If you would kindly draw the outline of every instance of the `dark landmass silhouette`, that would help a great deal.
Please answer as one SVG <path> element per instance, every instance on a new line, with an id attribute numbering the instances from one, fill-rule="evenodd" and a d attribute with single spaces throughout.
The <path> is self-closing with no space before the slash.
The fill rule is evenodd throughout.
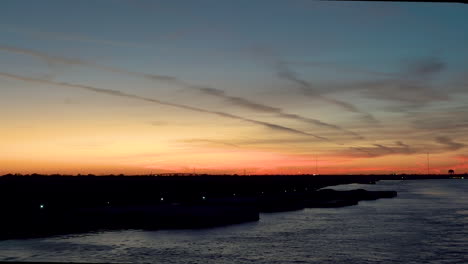
<path id="1" fill-rule="evenodd" d="M 372 200 L 382 198 L 391 198 L 397 196 L 396 191 L 367 191 L 362 189 L 347 191 L 338 191 L 321 188 L 334 185 L 354 183 L 372 184 L 380 180 L 398 180 L 451 178 L 449 175 L 327 175 L 237 176 L 215 175 L 187 176 L 67 176 L 57 175 L 49 176 L 33 174 L 35 175 L 7 175 L 0 177 L 0 206 L 2 213 L 0 220 L 0 239 L 24 238 L 101 230 L 130 229 L 143 229 L 148 230 L 190 228 L 204 228 L 259 220 L 259 212 L 275 212 L 297 210 L 308 208 L 330 208 L 354 205 L 363 200 Z"/>

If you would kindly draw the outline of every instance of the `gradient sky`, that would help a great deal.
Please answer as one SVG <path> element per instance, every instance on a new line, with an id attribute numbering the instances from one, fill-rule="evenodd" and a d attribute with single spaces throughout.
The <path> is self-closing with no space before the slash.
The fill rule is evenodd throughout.
<path id="1" fill-rule="evenodd" d="M 451 168 L 460 173 L 468 171 L 468 4 L 410 3 L 321 2 L 305 0 L 259 1 L 145 1 L 141 0 L 97 1 L 38 1 L 4 0 L 0 5 L 0 174 L 13 173 L 124 173 L 129 174 L 175 172 L 261 174 L 279 173 L 363 174 L 380 173 L 426 173 L 428 152 L 431 173 L 444 173 Z"/>

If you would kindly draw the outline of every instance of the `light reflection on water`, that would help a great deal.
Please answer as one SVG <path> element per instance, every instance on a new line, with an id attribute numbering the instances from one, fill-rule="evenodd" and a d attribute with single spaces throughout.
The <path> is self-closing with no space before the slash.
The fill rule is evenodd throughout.
<path id="1" fill-rule="evenodd" d="M 150 232 L 135 230 L 104 232 L 36 239 L 0 241 L 0 260 L 102 262 L 175 263 L 430 263 L 468 263 L 468 231 L 466 227 L 468 212 L 468 180 L 426 180 L 422 181 L 387 181 L 379 182 L 375 185 L 362 185 L 336 186 L 331 188 L 339 189 L 398 190 L 398 197 L 393 199 L 382 199 L 375 201 L 362 201 L 356 206 L 332 209 L 308 209 L 293 212 L 262 214 L 259 222 L 250 223 L 210 229 L 194 230 L 164 230 Z"/>

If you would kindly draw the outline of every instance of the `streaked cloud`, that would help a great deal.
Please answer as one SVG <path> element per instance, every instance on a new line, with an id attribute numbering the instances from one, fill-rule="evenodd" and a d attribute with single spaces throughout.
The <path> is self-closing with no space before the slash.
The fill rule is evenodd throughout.
<path id="1" fill-rule="evenodd" d="M 318 85 L 314 85 L 310 82 L 300 77 L 298 73 L 293 70 L 290 66 L 300 64 L 296 62 L 294 63 L 289 62 L 281 57 L 280 55 L 273 51 L 268 47 L 255 47 L 250 50 L 254 57 L 260 58 L 265 61 L 271 66 L 273 66 L 277 77 L 293 83 L 298 86 L 298 87 L 303 94 L 307 96 L 338 107 L 344 111 L 360 114 L 362 119 L 367 122 L 371 123 L 374 125 L 381 123 L 373 115 L 359 109 L 351 103 L 326 96 L 322 90 Z M 315 66 L 326 65 L 323 63 L 316 63 Z M 329 63 L 326 67 L 330 67 Z"/>
<path id="2" fill-rule="evenodd" d="M 411 112 L 407 114 L 409 123 L 413 128 L 422 130 L 433 131 L 448 133 L 464 133 L 468 132 L 468 108 L 464 107 L 458 107 L 454 106 L 436 111 L 418 112 Z"/>
<path id="3" fill-rule="evenodd" d="M 425 57 L 406 59 L 401 63 L 399 71 L 394 74 L 386 76 L 377 74 L 373 77 L 369 77 L 365 80 L 359 81 L 349 81 L 339 84 L 331 82 L 321 89 L 328 89 L 335 92 L 340 91 L 353 91 L 366 98 L 383 101 L 387 101 L 394 104 L 390 109 L 404 112 L 410 109 L 424 106 L 433 102 L 449 101 L 451 98 L 447 89 L 441 89 L 439 84 L 432 83 L 447 67 L 446 63 L 439 57 L 429 56 Z"/>
<path id="4" fill-rule="evenodd" d="M 191 90 L 195 90 L 203 94 L 215 97 L 234 105 L 256 111 L 273 114 L 279 117 L 306 123 L 321 127 L 337 130 L 354 136 L 359 139 L 364 139 L 361 135 L 343 128 L 339 126 L 327 123 L 320 120 L 286 112 L 283 109 L 256 102 L 246 98 L 228 95 L 225 91 L 212 87 L 195 85 L 182 80 L 174 76 L 151 74 L 130 71 L 114 67 L 97 64 L 93 62 L 85 61 L 79 59 L 54 56 L 41 52 L 9 46 L 0 45 L 0 50 L 20 54 L 33 56 L 44 60 L 50 63 L 58 63 L 70 65 L 87 66 L 110 72 L 129 75 L 147 79 L 153 81 L 162 81 L 183 87 Z M 337 103 L 341 103 L 345 107 L 353 109 L 353 106 L 337 101 Z M 370 115 L 368 118 L 372 118 Z"/>
<path id="5" fill-rule="evenodd" d="M 0 29 L 7 32 L 11 32 L 30 35 L 41 38 L 57 40 L 75 41 L 94 44 L 110 45 L 112 46 L 130 48 L 139 48 L 148 47 L 148 45 L 143 44 L 124 41 L 115 41 L 100 39 L 93 37 L 77 34 L 59 32 L 55 32 L 45 31 L 9 25 L 0 25 Z"/>
<path id="6" fill-rule="evenodd" d="M 407 61 L 405 66 L 406 68 L 405 72 L 408 77 L 418 77 L 422 78 L 426 77 L 432 77 L 437 74 L 441 73 L 447 66 L 445 62 L 439 57 L 429 56 L 430 57 L 425 57 Z"/>
<path id="7" fill-rule="evenodd" d="M 277 115 L 279 117 L 299 121 L 310 124 L 318 126 L 332 129 L 340 131 L 354 136 L 359 139 L 363 139 L 363 137 L 357 133 L 347 130 L 339 126 L 327 123 L 320 120 L 306 117 L 295 114 L 287 113 L 283 109 L 259 103 L 254 102 L 248 99 L 244 98 L 227 95 L 223 90 L 217 89 L 210 87 L 206 87 L 190 85 L 190 87 L 196 89 L 205 94 L 214 96 L 222 99 L 232 104 L 253 110 Z"/>
<path id="8" fill-rule="evenodd" d="M 204 144 L 208 145 L 223 146 L 239 148 L 240 146 L 235 144 L 220 140 L 206 139 L 184 139 L 186 140 L 181 140 L 181 142 L 188 143 Z"/>
<path id="9" fill-rule="evenodd" d="M 443 136 L 439 136 L 441 137 L 436 137 L 436 142 L 445 146 L 446 146 L 446 149 L 449 150 L 453 151 L 458 150 L 466 146 L 466 145 L 461 143 L 455 142 L 450 138 Z"/>
<path id="10" fill-rule="evenodd" d="M 11 172 L 148 174 L 156 171 L 187 172 L 198 171 L 239 173 L 244 168 L 253 173 L 314 173 L 317 159 L 319 173 L 427 173 L 427 152 L 432 173 L 446 173 L 449 168 L 465 173 L 468 139 L 468 37 L 463 26 L 467 23 L 466 9 L 458 4 L 441 7 L 434 3 L 415 8 L 410 4 L 375 4 L 348 2 L 344 8 L 329 1 L 276 1 L 266 4 L 260 1 L 210 1 L 209 8 L 194 1 L 119 1 L 114 4 L 95 2 L 91 4 L 44 0 L 25 4 L 13 0 L 0 7 L 0 67 L 0 102 L 6 112 L 0 118 L 6 129 L 0 130 L 0 174 Z"/>
<path id="11" fill-rule="evenodd" d="M 426 144 L 422 145 L 420 144 L 416 146 L 411 146 L 400 141 L 398 141 L 391 145 L 375 144 L 371 146 L 365 147 L 352 147 L 347 150 L 338 155 L 357 157 L 377 157 L 393 155 L 403 155 L 422 154 L 429 153 L 433 154 L 442 153 L 459 150 L 465 147 L 466 145 L 462 143 L 456 142 L 452 139 L 444 136 L 439 136 L 434 139 L 435 144 Z"/>
<path id="12" fill-rule="evenodd" d="M 303 79 L 299 77 L 297 73 L 292 70 L 286 63 L 279 61 L 277 64 L 277 70 L 278 68 L 277 76 L 283 79 L 293 82 L 299 86 L 304 95 L 312 97 L 333 105 L 337 106 L 346 111 L 356 113 L 362 114 L 363 119 L 375 124 L 380 122 L 373 116 L 369 113 L 361 111 L 355 106 L 351 103 L 328 97 L 321 94 L 319 90 L 314 87 L 310 82 Z"/>
<path id="13" fill-rule="evenodd" d="M 156 99 L 141 96 L 110 89 L 97 88 L 95 87 L 77 84 L 73 84 L 64 82 L 57 82 L 23 76 L 6 73 L 0 73 L 1 78 L 2 77 L 36 83 L 48 84 L 72 88 L 74 88 L 91 91 L 104 94 L 121 97 L 125 97 L 148 102 L 164 105 L 187 110 L 220 116 L 226 118 L 239 120 L 258 125 L 274 130 L 300 135 L 312 137 L 321 140 L 329 141 L 329 139 L 323 137 L 299 130 L 275 124 L 251 119 L 223 112 L 209 110 L 205 109 L 186 105 L 163 101 Z"/>

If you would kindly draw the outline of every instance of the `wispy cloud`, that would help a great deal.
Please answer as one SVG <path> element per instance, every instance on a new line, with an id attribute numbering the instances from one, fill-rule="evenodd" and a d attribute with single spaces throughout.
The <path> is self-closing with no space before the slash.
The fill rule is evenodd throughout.
<path id="1" fill-rule="evenodd" d="M 422 112 L 416 112 L 408 113 L 408 118 L 411 126 L 417 129 L 435 131 L 453 134 L 456 133 L 464 133 L 468 132 L 468 108 L 464 107 L 458 107 L 454 106 L 449 108 L 443 109 L 439 109 L 438 111 Z"/>
<path id="2" fill-rule="evenodd" d="M 415 146 L 411 146 L 399 141 L 396 142 L 392 145 L 374 144 L 368 147 L 352 147 L 347 150 L 343 151 L 340 155 L 356 157 L 378 157 L 392 155 L 405 155 L 431 153 L 441 153 L 460 150 L 466 146 L 465 144 L 456 142 L 452 139 L 444 136 L 435 137 L 434 141 L 438 145 Z"/>
<path id="3" fill-rule="evenodd" d="M 442 136 L 436 138 L 436 142 L 445 146 L 447 150 L 451 150 L 453 151 L 458 150 L 466 146 L 465 144 L 455 142 L 450 138 Z"/>
<path id="4" fill-rule="evenodd" d="M 148 74 L 136 72 L 129 71 L 122 69 L 98 64 L 93 62 L 81 60 L 76 58 L 68 58 L 50 55 L 49 54 L 32 50 L 2 45 L 0 45 L 0 50 L 13 53 L 27 55 L 35 57 L 43 60 L 49 63 L 57 63 L 69 65 L 80 66 L 87 66 L 106 71 L 111 72 L 130 75 L 147 78 L 148 79 L 161 81 L 172 82 L 178 82 L 183 83 L 175 77 L 166 75 L 160 75 Z"/>
<path id="5" fill-rule="evenodd" d="M 162 121 L 154 121 L 150 123 L 152 127 L 153 126 L 159 126 L 157 127 L 161 126 L 165 126 L 169 124 L 168 122 Z"/>
<path id="6" fill-rule="evenodd" d="M 254 57 L 257 57 L 266 62 L 271 66 L 273 66 L 277 76 L 281 79 L 286 80 L 297 85 L 302 93 L 307 96 L 316 99 L 318 99 L 329 104 L 337 106 L 342 109 L 349 112 L 361 114 L 361 118 L 365 121 L 376 125 L 381 122 L 371 114 L 363 111 L 359 109 L 351 103 L 329 97 L 324 95 L 324 91 L 319 88 L 324 88 L 317 85 L 313 85 L 310 81 L 300 78 L 299 74 L 290 67 L 295 65 L 300 66 L 315 66 L 320 67 L 333 68 L 336 70 L 344 70 L 343 67 L 340 67 L 333 64 L 321 62 L 315 62 L 303 63 L 295 61 L 286 60 L 266 46 L 259 46 L 251 48 L 250 51 Z M 363 70 L 360 71 L 368 73 Z M 349 71 L 349 68 L 345 69 Z"/>
<path id="7" fill-rule="evenodd" d="M 187 143 L 199 143 L 203 144 L 219 146 L 220 145 L 225 146 L 238 148 L 240 147 L 239 145 L 224 141 L 220 140 L 202 139 L 184 139 L 186 140 L 182 140 L 182 142 Z"/>
<path id="8" fill-rule="evenodd" d="M 329 139 L 323 137 L 299 130 L 271 123 L 251 119 L 223 112 L 209 110 L 205 109 L 186 105 L 163 101 L 156 99 L 141 96 L 127 93 L 116 90 L 99 88 L 85 85 L 75 84 L 64 82 L 58 82 L 34 78 L 6 73 L 0 72 L 0 77 L 2 77 L 19 80 L 36 83 L 48 84 L 71 88 L 86 90 L 98 93 L 121 97 L 124 97 L 157 104 L 164 105 L 187 110 L 215 115 L 231 119 L 239 120 L 253 124 L 262 126 L 273 130 L 311 137 L 321 140 L 329 141 Z"/>
<path id="9" fill-rule="evenodd" d="M 151 44 L 134 42 L 119 40 L 110 40 L 102 39 L 86 35 L 75 33 L 54 32 L 41 30 L 36 28 L 27 28 L 14 25 L 0 24 L 0 30 L 7 32 L 9 32 L 32 36 L 38 38 L 67 41 L 87 43 L 127 48 L 150 48 L 156 46 Z M 214 25 L 208 23 L 202 27 L 201 25 L 184 28 L 164 34 L 155 36 L 155 37 L 148 40 L 161 41 L 173 41 L 195 34 L 206 33 L 225 34 L 225 32 Z M 129 1 L 135 3 L 140 1 Z"/>
<path id="10" fill-rule="evenodd" d="M 380 144 L 374 144 L 370 147 L 351 147 L 348 151 L 344 151 L 345 156 L 362 157 L 377 157 L 389 155 L 396 155 L 400 154 L 407 155 L 414 154 L 419 152 L 419 150 L 411 147 L 403 143 L 398 141 L 393 145 L 387 146 Z"/>
<path id="11" fill-rule="evenodd" d="M 277 115 L 279 117 L 299 121 L 310 124 L 318 126 L 332 129 L 340 131 L 353 136 L 359 139 L 364 139 L 361 135 L 343 128 L 339 126 L 327 123 L 320 120 L 289 113 L 280 108 L 267 105 L 255 102 L 248 99 L 239 97 L 231 96 L 227 94 L 222 90 L 210 87 L 206 87 L 190 85 L 190 87 L 196 89 L 205 94 L 217 97 L 222 99 L 232 104 L 253 110 Z"/>
<path id="12" fill-rule="evenodd" d="M 75 41 L 96 44 L 109 45 L 113 46 L 122 47 L 136 48 L 149 47 L 145 44 L 123 41 L 114 41 L 106 40 L 78 34 L 45 31 L 34 29 L 30 29 L 16 26 L 8 25 L 0 25 L 0 30 L 22 34 L 26 34 L 40 38 L 53 39 L 58 40 Z"/>
<path id="13" fill-rule="evenodd" d="M 280 56 L 267 47 L 255 47 L 250 50 L 254 56 L 268 62 L 270 66 L 274 67 L 276 74 L 279 78 L 293 83 L 297 85 L 302 93 L 307 96 L 337 106 L 342 109 L 349 112 L 361 114 L 362 119 L 374 125 L 381 123 L 372 114 L 362 111 L 352 104 L 347 102 L 325 96 L 321 90 L 310 82 L 304 79 L 300 78 L 298 73 L 296 73 L 289 65 L 299 65 L 299 62 L 292 62 L 285 60 Z M 317 63 L 308 65 L 321 66 L 325 65 L 324 63 Z M 330 63 L 326 66 L 330 68 Z"/>
<path id="14" fill-rule="evenodd" d="M 350 103 L 332 98 L 327 97 L 321 94 L 321 92 L 317 89 L 310 82 L 303 79 L 299 77 L 297 73 L 292 70 L 287 64 L 281 61 L 277 61 L 276 65 L 277 69 L 277 75 L 278 77 L 292 82 L 298 85 L 303 93 L 308 96 L 321 100 L 328 103 L 339 107 L 349 112 L 358 113 L 362 114 L 364 119 L 375 124 L 380 122 L 369 113 L 359 110 L 357 107 Z"/>
<path id="15" fill-rule="evenodd" d="M 354 105 L 344 101 L 333 99 L 326 95 L 331 92 L 354 92 L 365 98 L 377 100 L 387 101 L 394 104 L 387 109 L 399 112 L 405 112 L 412 108 L 421 107 L 433 102 L 451 100 L 450 96 L 446 89 L 441 89 L 431 82 L 444 72 L 447 68 L 447 64 L 444 60 L 437 56 L 426 56 L 415 58 L 411 58 L 401 61 L 398 69 L 394 72 L 386 72 L 370 71 L 363 69 L 344 67 L 337 63 L 313 62 L 306 62 L 284 59 L 278 54 L 267 47 L 256 47 L 250 50 L 253 54 L 269 64 L 274 66 L 278 77 L 296 84 L 301 90 L 306 95 L 337 106 L 346 111 L 352 112 L 361 113 L 363 119 L 371 123 L 379 121 L 372 114 L 362 111 Z M 326 83 L 315 84 L 300 77 L 300 75 L 291 68 L 291 66 L 308 67 L 313 67 L 347 73 L 366 75 L 363 80 L 352 80 L 340 83 L 335 80 L 330 80 Z M 465 92 L 466 83 L 461 77 L 458 85 L 461 92 Z"/>
<path id="16" fill-rule="evenodd" d="M 283 60 L 282 63 L 291 66 L 307 67 L 324 69 L 334 71 L 340 73 L 345 73 L 365 75 L 372 76 L 392 77 L 397 76 L 397 73 L 389 73 L 380 71 L 376 71 L 347 66 L 342 65 L 335 63 L 326 62 L 318 61 L 310 61 L 288 60 Z"/>
<path id="17" fill-rule="evenodd" d="M 369 98 L 375 99 L 392 101 L 405 104 L 413 107 L 417 107 L 425 105 L 428 103 L 436 101 L 445 101 L 450 99 L 447 93 L 435 90 L 430 87 L 430 85 L 415 81 L 409 80 L 387 79 L 389 80 L 371 81 L 351 84 L 361 90 L 361 94 Z"/>
<path id="18" fill-rule="evenodd" d="M 446 63 L 437 57 L 429 56 L 413 59 L 408 59 L 404 61 L 401 67 L 401 72 L 397 76 L 379 81 L 357 84 L 365 90 L 363 94 L 375 99 L 393 100 L 394 101 L 408 103 L 414 106 L 422 106 L 433 101 L 443 101 L 451 99 L 447 93 L 440 90 L 435 90 L 429 82 L 436 77 L 446 69 Z"/>
<path id="19" fill-rule="evenodd" d="M 418 77 L 423 78 L 432 77 L 437 74 L 441 73 L 442 71 L 446 69 L 446 63 L 437 57 L 429 56 L 431 57 L 425 57 L 407 61 L 405 65 L 407 75 L 411 77 Z"/>
<path id="20" fill-rule="evenodd" d="M 285 138 L 245 138 L 241 139 L 237 138 L 225 139 L 214 139 L 216 140 L 205 138 L 192 138 L 188 139 L 180 140 L 180 142 L 187 143 L 206 143 L 211 145 L 215 144 L 219 146 L 246 147 L 256 146 L 261 145 L 276 145 L 280 144 L 284 146 L 284 145 L 292 143 L 299 143 L 304 146 L 308 143 L 313 143 L 309 139 L 305 138 L 293 138 L 289 137 Z"/>
<path id="21" fill-rule="evenodd" d="M 203 94 L 215 97 L 234 105 L 256 111 L 273 114 L 279 117 L 302 122 L 343 132 L 353 136 L 359 139 L 364 139 L 361 135 L 343 128 L 339 126 L 327 123 L 317 119 L 302 116 L 295 114 L 289 113 L 280 108 L 271 106 L 253 101 L 249 99 L 235 96 L 228 95 L 224 90 L 211 87 L 192 84 L 182 80 L 174 76 L 150 74 L 130 71 L 123 69 L 97 64 L 93 62 L 85 61 L 78 59 L 54 56 L 41 52 L 9 46 L 0 45 L 0 50 L 20 54 L 32 56 L 46 61 L 49 63 L 58 63 L 70 65 L 87 66 L 110 72 L 129 75 L 147 79 L 153 81 L 162 81 L 177 85 L 191 90 L 195 90 Z M 353 108 L 351 106 L 343 105 L 343 107 Z M 369 116 L 368 118 L 373 118 Z"/>
<path id="22" fill-rule="evenodd" d="M 403 61 L 397 73 L 386 76 L 376 74 L 372 80 L 354 81 L 347 82 L 343 84 L 334 84 L 331 82 L 325 86 L 327 89 L 335 91 L 354 91 L 359 92 L 361 96 L 372 99 L 387 101 L 398 104 L 392 109 L 396 111 L 407 111 L 408 108 L 420 107 L 432 102 L 451 100 L 449 94 L 445 89 L 439 89 L 430 82 L 440 75 L 447 67 L 446 63 L 438 57 L 429 56 L 414 59 L 414 58 Z"/>

